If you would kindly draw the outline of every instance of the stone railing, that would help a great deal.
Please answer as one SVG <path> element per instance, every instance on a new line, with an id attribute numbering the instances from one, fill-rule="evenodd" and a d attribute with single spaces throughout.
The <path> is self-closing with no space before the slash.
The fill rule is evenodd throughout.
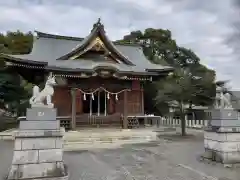
<path id="1" fill-rule="evenodd" d="M 162 126 L 166 126 L 177 127 L 181 126 L 181 120 L 176 118 L 162 117 L 159 120 L 159 125 Z M 202 129 L 208 125 L 208 120 L 193 120 L 185 119 L 185 123 L 187 128 L 191 128 Z"/>

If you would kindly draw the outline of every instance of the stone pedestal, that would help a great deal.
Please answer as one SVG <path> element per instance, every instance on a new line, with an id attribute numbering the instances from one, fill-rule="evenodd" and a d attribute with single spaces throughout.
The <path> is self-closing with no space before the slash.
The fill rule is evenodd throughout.
<path id="1" fill-rule="evenodd" d="M 232 109 L 214 109 L 212 110 L 211 111 L 211 116 L 210 127 L 212 127 L 214 129 L 223 127 L 225 128 L 240 127 L 240 120 L 238 118 L 238 112 Z"/>
<path id="2" fill-rule="evenodd" d="M 63 162 L 63 139 L 64 129 L 60 129 L 60 124 L 58 120 L 56 120 L 56 109 L 50 108 L 40 108 L 35 107 L 27 110 L 27 114 L 26 121 L 21 121 L 20 123 L 19 130 L 15 134 L 15 143 L 12 164 L 10 171 L 8 175 L 8 180 L 28 180 L 32 179 L 45 180 L 68 180 L 68 174 L 67 169 Z"/>
<path id="3" fill-rule="evenodd" d="M 240 121 L 238 118 L 238 112 L 231 109 L 215 109 L 217 110 L 212 110 L 211 115 L 212 119 L 210 122 L 209 127 L 205 129 L 204 136 L 204 144 L 205 152 L 203 156 L 203 158 L 222 163 L 225 165 L 231 166 L 240 164 Z"/>

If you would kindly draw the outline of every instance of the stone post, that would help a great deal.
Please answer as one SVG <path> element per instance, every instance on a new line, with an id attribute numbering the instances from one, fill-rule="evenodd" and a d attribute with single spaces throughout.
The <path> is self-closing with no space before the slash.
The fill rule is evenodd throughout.
<path id="1" fill-rule="evenodd" d="M 233 166 L 240 163 L 240 119 L 238 119 L 238 113 L 236 110 L 232 109 L 225 109 L 221 108 L 223 109 L 215 109 L 211 110 L 211 119 L 209 123 L 209 126 L 205 129 L 204 134 L 204 144 L 205 152 L 202 157 L 205 159 L 210 159 L 208 160 L 216 161 L 228 166 Z"/>
<path id="2" fill-rule="evenodd" d="M 67 169 L 63 162 L 63 137 L 64 129 L 61 129 L 59 120 L 56 119 L 56 109 L 47 107 L 34 107 L 27 110 L 26 120 L 20 122 L 19 129 L 15 134 L 15 142 L 13 158 L 11 167 L 7 179 L 10 180 L 28 180 L 32 179 L 45 180 L 68 180 L 68 174 Z"/>

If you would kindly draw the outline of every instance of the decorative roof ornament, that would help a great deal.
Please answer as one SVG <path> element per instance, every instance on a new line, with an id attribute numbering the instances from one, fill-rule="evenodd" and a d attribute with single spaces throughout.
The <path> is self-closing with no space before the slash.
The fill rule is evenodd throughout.
<path id="1" fill-rule="evenodd" d="M 103 24 L 101 22 L 101 18 L 98 18 L 98 21 L 94 24 L 93 25 L 93 30 L 92 28 L 91 32 L 97 27 L 98 27 L 102 26 L 103 28 Z"/>
<path id="2" fill-rule="evenodd" d="M 100 24 L 101 24 L 101 18 L 98 18 L 98 19 L 97 23 Z"/>

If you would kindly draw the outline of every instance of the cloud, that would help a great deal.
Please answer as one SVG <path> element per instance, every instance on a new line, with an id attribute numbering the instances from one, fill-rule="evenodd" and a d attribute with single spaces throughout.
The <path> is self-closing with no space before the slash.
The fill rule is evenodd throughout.
<path id="1" fill-rule="evenodd" d="M 0 10 L 1 14 L 0 19 L 0 31 L 3 32 L 9 30 L 14 31 L 18 29 L 25 31 L 37 30 L 52 33 L 67 35 L 84 37 L 88 34 L 94 22 L 100 17 L 104 23 L 107 33 L 113 40 L 122 38 L 126 34 L 133 30 L 143 30 L 149 27 L 168 29 L 172 31 L 173 38 L 175 38 L 178 44 L 191 49 L 200 57 L 203 63 L 216 70 L 218 79 L 222 80 L 227 79 L 231 80 L 231 86 L 235 89 L 240 89 L 240 82 L 237 81 L 240 74 L 238 68 L 239 62 L 238 62 L 240 47 L 240 21 L 237 15 L 240 5 L 237 0 L 210 0 L 147 0 L 107 0 L 103 1 L 91 0 L 86 1 L 68 0 L 13 0 L 9 1 L 0 1 Z"/>

